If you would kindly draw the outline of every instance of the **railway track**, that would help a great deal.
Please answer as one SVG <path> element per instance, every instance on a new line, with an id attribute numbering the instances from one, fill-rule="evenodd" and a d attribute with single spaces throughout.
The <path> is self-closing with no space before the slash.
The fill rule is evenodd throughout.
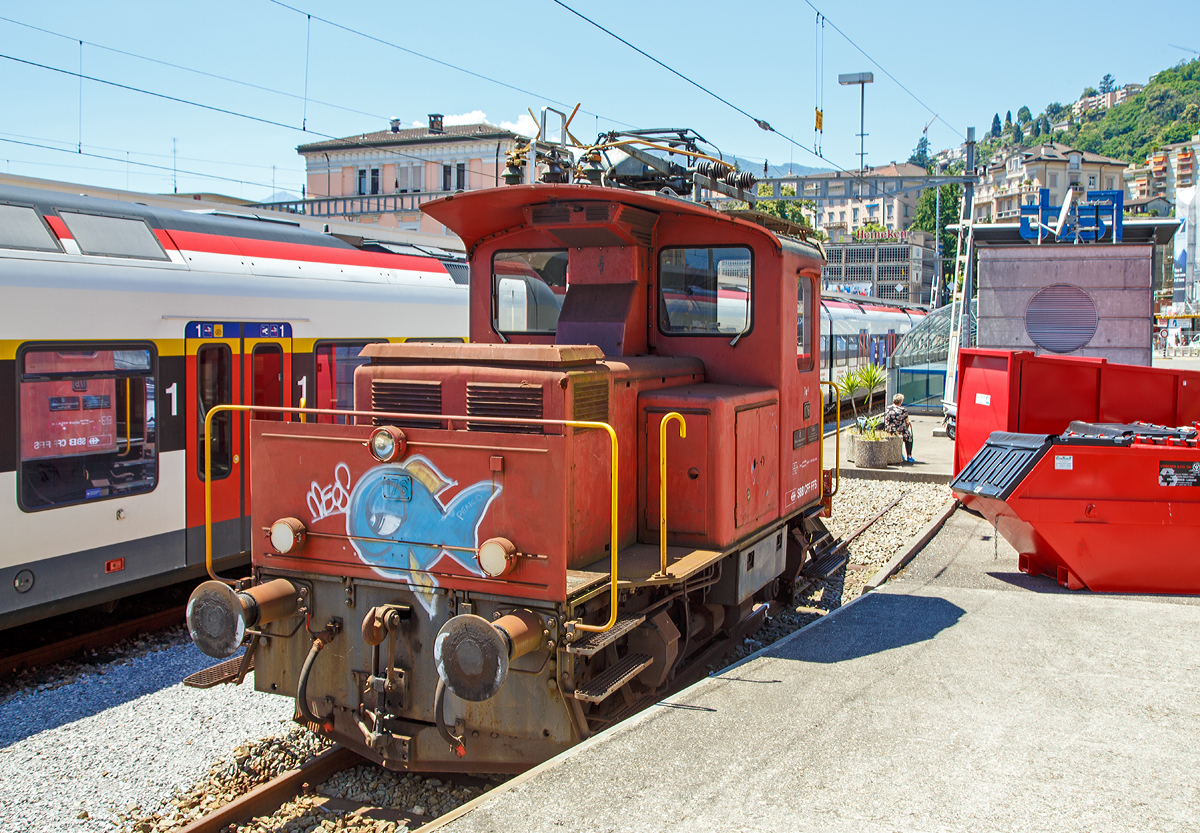
<path id="1" fill-rule="evenodd" d="M 74 635 L 67 638 L 4 657 L 0 661 L 0 678 L 20 671 L 47 666 L 73 658 L 85 651 L 93 651 L 111 646 L 122 641 L 140 635 L 183 624 L 185 620 L 185 606 L 179 605 L 108 626 Z"/>
<path id="2" fill-rule="evenodd" d="M 360 766 L 385 771 L 345 748 L 335 746 L 295 768 L 284 772 L 225 805 L 181 828 L 177 828 L 176 833 L 218 833 L 273 814 L 297 796 L 312 790 L 342 772 Z M 730 660 L 746 638 L 759 630 L 766 621 L 781 611 L 778 601 L 760 606 L 755 616 L 736 631 L 693 657 L 690 670 L 676 678 L 667 690 L 653 700 L 660 701 L 670 697 L 708 675 L 711 663 Z M 404 824 L 413 829 L 433 821 L 436 817 L 322 795 L 314 799 L 324 813 L 343 818 L 343 830 L 375 830 L 389 822 Z M 847 535 L 837 539 L 827 552 L 841 552 L 899 504 L 905 494 L 901 494 Z M 612 726 L 649 706 L 651 702 L 638 702 L 609 722 Z M 448 782 L 490 786 L 479 777 L 444 775 Z M 808 576 L 795 590 L 793 601 L 824 579 Z M 810 618 L 824 612 L 815 608 L 801 607 Z M 362 828 L 353 826 L 356 820 Z"/>

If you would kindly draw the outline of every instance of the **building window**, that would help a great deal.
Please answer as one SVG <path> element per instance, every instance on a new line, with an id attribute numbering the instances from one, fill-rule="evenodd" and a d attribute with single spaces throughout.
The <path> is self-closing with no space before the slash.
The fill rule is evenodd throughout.
<path id="1" fill-rule="evenodd" d="M 1097 179 L 1095 175 L 1089 175 L 1088 180 L 1088 188 L 1094 189 L 1096 186 Z"/>
<path id="2" fill-rule="evenodd" d="M 855 207 L 852 211 L 852 217 L 855 222 L 859 219 L 859 209 Z"/>
<path id="3" fill-rule="evenodd" d="M 376 168 L 372 168 L 370 174 L 370 194 L 375 195 L 380 194 L 380 169 Z"/>
<path id="4" fill-rule="evenodd" d="M 17 359 L 20 370 L 20 458 L 19 499 L 21 508 L 28 511 L 153 491 L 157 481 L 157 447 L 155 425 L 155 355 L 149 347 L 106 344 L 71 348 L 37 347 L 25 350 Z"/>
<path id="5" fill-rule="evenodd" d="M 840 220 L 844 222 L 846 219 L 846 212 L 841 210 L 840 215 Z"/>
<path id="6" fill-rule="evenodd" d="M 905 209 L 904 216 L 906 217 L 910 216 L 910 206 L 907 204 L 905 204 Z"/>
<path id="7" fill-rule="evenodd" d="M 456 189 L 460 190 L 464 190 L 467 188 L 466 179 L 466 167 L 465 163 L 458 163 L 456 166 Z"/>
<path id="8" fill-rule="evenodd" d="M 357 173 L 357 188 L 356 193 L 359 195 L 365 195 L 367 186 L 367 178 L 366 180 L 367 173 L 366 169 L 359 169 Z"/>
<path id="9" fill-rule="evenodd" d="M 1054 188 L 1058 188 L 1058 178 L 1057 173 L 1049 173 L 1049 187 Z"/>
<path id="10" fill-rule="evenodd" d="M 420 192 L 424 189 L 424 166 L 413 166 L 411 170 L 410 183 L 410 190 L 415 193 Z"/>
<path id="11" fill-rule="evenodd" d="M 1114 190 L 1114 178 L 1111 176 L 1106 177 L 1106 190 Z"/>
<path id="12" fill-rule="evenodd" d="M 453 168 L 449 165 L 442 165 L 442 191 L 450 191 L 452 188 L 452 174 Z"/>
<path id="13" fill-rule="evenodd" d="M 887 215 L 889 219 L 893 216 L 893 212 L 894 206 L 891 204 L 887 204 Z"/>

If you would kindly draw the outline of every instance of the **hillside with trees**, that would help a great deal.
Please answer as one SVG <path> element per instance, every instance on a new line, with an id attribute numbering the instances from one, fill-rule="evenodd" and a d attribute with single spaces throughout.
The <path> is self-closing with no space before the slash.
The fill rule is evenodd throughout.
<path id="1" fill-rule="evenodd" d="M 1050 103 L 1035 117 L 1027 106 L 1020 106 L 1014 120 L 1010 109 L 1002 123 L 999 111 L 992 117 L 990 130 L 977 143 L 977 157 L 984 163 L 999 149 L 1016 146 L 1029 146 L 1050 140 L 1129 162 L 1144 163 L 1146 156 L 1164 145 L 1185 141 L 1200 131 L 1200 59 L 1182 62 L 1153 76 L 1142 90 L 1122 103 L 1109 109 L 1088 111 L 1075 118 L 1070 104 Z M 1090 86 L 1082 90 L 1081 98 L 1118 89 L 1120 85 L 1111 74 L 1105 74 L 1098 89 Z M 1054 131 L 1051 126 L 1065 120 L 1069 123 L 1066 130 Z"/>

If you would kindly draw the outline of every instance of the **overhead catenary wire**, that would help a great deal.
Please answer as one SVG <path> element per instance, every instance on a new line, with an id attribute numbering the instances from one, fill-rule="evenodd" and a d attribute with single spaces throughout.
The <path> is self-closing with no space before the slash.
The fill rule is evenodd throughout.
<path id="1" fill-rule="evenodd" d="M 442 66 L 529 96 L 566 107 L 573 105 L 517 86 L 501 80 L 451 63 L 370 34 L 305 11 L 280 0 L 269 0 L 269 2 L 296 13 L 301 14 L 335 28 Z M 582 111 L 615 124 L 631 128 L 635 126 L 604 115 L 584 110 Z"/>
<path id="2" fill-rule="evenodd" d="M 195 101 L 80 73 L 0 53 L 0 58 L 33 67 L 69 76 L 79 75 L 82 79 L 124 90 L 187 105 L 222 114 L 245 119 L 266 125 L 301 132 L 338 143 L 338 146 L 348 148 L 359 147 L 367 149 L 377 149 L 378 145 L 304 129 L 298 126 Z M 428 161 L 425 157 L 407 153 L 391 148 L 389 152 L 399 156 L 424 162 Z M 498 182 L 500 178 L 499 173 L 492 173 L 491 178 Z M 229 181 L 243 182 L 235 179 L 215 177 Z M 480 176 L 489 176 L 480 171 Z"/>
<path id="3" fill-rule="evenodd" d="M 162 60 L 145 55 L 108 46 L 91 41 L 83 40 L 45 28 L 0 15 L 1 21 L 52 36 L 78 43 L 97 49 L 202 76 L 293 99 L 302 99 L 300 95 L 249 82 Z M 387 120 L 385 116 L 307 97 L 307 92 L 303 97 L 305 101 L 346 112 L 382 120 Z"/>

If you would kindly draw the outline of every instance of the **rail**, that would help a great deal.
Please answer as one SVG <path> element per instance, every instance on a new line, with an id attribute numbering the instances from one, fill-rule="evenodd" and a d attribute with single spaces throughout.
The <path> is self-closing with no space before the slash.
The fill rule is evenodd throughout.
<path id="1" fill-rule="evenodd" d="M 214 415 L 223 412 L 253 412 L 287 414 L 298 414 L 302 419 L 307 415 L 321 415 L 377 418 L 381 417 L 447 421 L 451 430 L 455 421 L 492 424 L 555 425 L 576 428 L 601 429 L 608 433 L 611 445 L 611 528 L 610 551 L 610 609 L 608 622 L 603 625 L 589 625 L 573 622 L 568 624 L 568 631 L 603 632 L 610 630 L 616 624 L 618 601 L 618 498 L 619 478 L 618 474 L 619 452 L 618 440 L 614 429 L 608 423 L 591 421 L 452 415 L 438 415 L 375 411 L 351 411 L 332 409 L 242 405 L 217 405 L 207 411 L 204 420 L 205 455 L 204 467 L 205 489 L 205 532 L 206 568 L 211 579 L 235 586 L 235 582 L 217 576 L 213 568 L 212 549 L 211 460 L 212 453 L 211 428 Z"/>
<path id="2" fill-rule="evenodd" d="M 660 422 L 660 535 L 660 570 L 656 577 L 665 578 L 667 566 L 667 472 L 666 463 L 667 459 L 666 440 L 667 426 L 670 421 L 675 420 L 679 422 L 679 438 L 686 438 L 686 422 L 683 416 L 677 412 L 672 411 L 666 414 Z"/>
<path id="3" fill-rule="evenodd" d="M 837 384 L 833 381 L 821 380 L 820 384 L 829 386 L 833 389 L 836 406 L 835 418 L 837 427 L 835 434 L 835 446 L 834 487 L 827 497 L 831 498 L 836 495 L 840 488 L 840 443 L 841 421 L 841 393 Z M 819 499 L 823 502 L 826 496 L 824 492 L 824 473 L 823 458 L 824 436 L 824 411 L 822 408 L 822 421 L 821 442 L 819 447 L 818 466 L 820 474 L 819 481 Z"/>

